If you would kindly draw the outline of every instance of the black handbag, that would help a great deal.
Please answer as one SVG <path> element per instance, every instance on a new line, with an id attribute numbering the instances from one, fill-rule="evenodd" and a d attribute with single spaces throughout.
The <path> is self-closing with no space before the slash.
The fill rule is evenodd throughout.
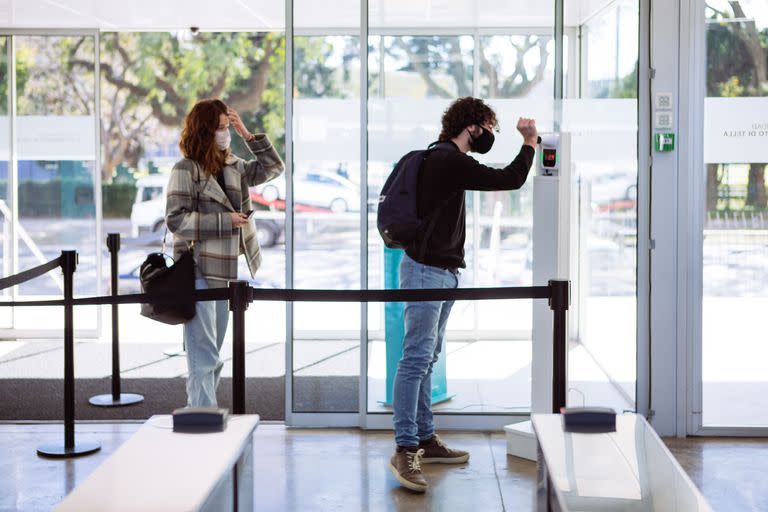
<path id="1" fill-rule="evenodd" d="M 174 261 L 172 257 L 165 254 L 165 242 L 168 231 L 166 227 L 161 246 L 161 253 L 151 253 L 141 265 L 139 276 L 142 292 L 148 294 L 173 294 L 177 297 L 172 302 L 155 304 L 141 303 L 140 315 L 165 324 L 175 325 L 187 322 L 196 316 L 196 302 L 190 298 L 195 290 L 195 264 L 192 251 L 194 243 Z M 200 168 L 196 165 L 197 175 L 196 200 L 191 210 L 196 211 L 199 204 L 200 174 Z"/>
<path id="2" fill-rule="evenodd" d="M 182 253 L 175 263 L 172 258 L 163 252 L 151 253 L 141 265 L 139 274 L 142 292 L 149 294 L 173 294 L 178 297 L 173 302 L 156 304 L 142 303 L 140 313 L 143 316 L 166 324 L 175 325 L 187 322 L 195 316 L 196 302 L 190 298 L 195 290 L 195 265 L 192 251 L 190 250 Z M 168 259 L 173 263 L 169 267 Z"/>

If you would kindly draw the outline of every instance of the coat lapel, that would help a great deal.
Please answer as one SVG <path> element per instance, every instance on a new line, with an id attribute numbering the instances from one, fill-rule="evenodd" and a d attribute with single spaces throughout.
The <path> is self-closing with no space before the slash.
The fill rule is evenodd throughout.
<path id="1" fill-rule="evenodd" d="M 220 203 L 225 206 L 229 210 L 234 211 L 233 207 L 226 195 L 219 185 L 215 177 L 209 176 L 202 184 L 201 195 L 204 195 L 215 201 Z"/>
<path id="2" fill-rule="evenodd" d="M 242 175 L 236 169 L 237 159 L 232 156 L 226 160 L 227 165 L 223 168 L 225 185 L 228 189 L 227 197 L 231 199 L 231 203 L 235 211 L 241 211 L 242 193 Z"/>

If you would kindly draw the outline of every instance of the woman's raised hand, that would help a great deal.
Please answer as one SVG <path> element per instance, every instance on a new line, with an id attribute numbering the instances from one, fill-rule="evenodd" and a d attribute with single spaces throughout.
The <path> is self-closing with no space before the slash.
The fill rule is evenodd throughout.
<path id="1" fill-rule="evenodd" d="M 249 140 L 254 136 L 248 131 L 238 113 L 233 108 L 228 108 L 227 115 L 229 119 L 231 124 L 237 133 L 245 140 Z"/>

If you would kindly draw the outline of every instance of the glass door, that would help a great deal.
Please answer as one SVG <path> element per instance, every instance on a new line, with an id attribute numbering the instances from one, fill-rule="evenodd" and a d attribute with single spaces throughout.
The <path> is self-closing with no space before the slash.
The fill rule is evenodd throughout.
<path id="1" fill-rule="evenodd" d="M 562 130 L 572 133 L 573 182 L 571 187 L 572 219 L 572 277 L 574 281 L 573 304 L 568 316 L 577 339 L 569 352 L 569 405 L 609 406 L 619 411 L 636 409 L 638 280 L 644 278 L 637 275 L 638 235 L 638 72 L 640 13 L 640 0 L 621 0 L 597 6 L 591 2 L 565 1 L 565 9 L 567 66 L 565 70 Z"/>
<path id="2" fill-rule="evenodd" d="M 321 4 L 307 0 L 293 0 L 293 57 L 289 69 L 293 80 L 292 117 L 288 130 L 292 130 L 292 158 L 289 208 L 294 221 L 290 250 L 292 286 L 298 289 L 359 289 L 361 285 L 361 217 L 364 203 L 361 197 L 360 134 L 360 2 L 356 0 Z M 359 405 L 361 304 L 357 303 L 297 303 L 292 305 L 291 345 L 289 355 L 292 365 L 290 369 L 287 420 L 296 424 L 309 415 L 323 424 L 341 416 L 356 421 Z"/>
<path id="3" fill-rule="evenodd" d="M 11 46 L 4 69 L 13 69 L 6 77 L 5 85 L 15 76 L 15 87 L 9 87 L 10 133 L 7 139 L 11 157 L 6 165 L 6 185 L 0 212 L 5 227 L 3 248 L 4 272 L 15 273 L 41 264 L 57 257 L 62 249 L 78 251 L 79 259 L 74 281 L 74 295 L 97 295 L 104 289 L 101 277 L 103 243 L 100 227 L 101 208 L 99 203 L 101 178 L 98 164 L 97 93 L 95 73 L 97 35 L 93 33 L 59 32 L 53 33 L 13 33 L 5 39 Z M 16 308 L 9 335 L 16 337 L 36 337 L 59 332 L 63 325 L 63 311 L 59 308 L 50 309 L 42 326 L 36 308 Z M 12 296 L 16 298 L 61 298 L 63 286 L 60 271 L 54 271 L 13 289 Z M 81 335 L 94 336 L 99 326 L 99 307 L 76 308 L 75 328 Z"/>
<path id="4" fill-rule="evenodd" d="M 502 168 L 514 158 L 523 142 L 514 128 L 519 117 L 536 117 L 543 132 L 554 129 L 554 3 L 494 2 L 455 2 L 438 6 L 429 2 L 370 1 L 369 5 L 368 133 L 368 196 L 375 199 L 393 166 L 405 152 L 426 147 L 439 136 L 442 114 L 454 99 L 464 96 L 482 97 L 496 110 L 501 127 L 493 149 L 486 155 L 471 155 L 486 164 Z M 447 325 L 446 343 L 433 374 L 433 407 L 443 424 L 475 426 L 509 423 L 509 416 L 530 412 L 531 301 L 456 302 Z M 461 271 L 460 286 L 466 287 L 530 285 L 531 190 L 530 183 L 518 192 L 466 192 L 466 268 Z M 367 426 L 390 425 L 392 386 L 402 340 L 402 306 L 371 304 L 368 311 Z M 400 251 L 386 250 L 375 227 L 375 213 L 368 217 L 368 285 L 372 288 L 397 287 Z"/>
<path id="5" fill-rule="evenodd" d="M 768 183 L 765 176 L 768 163 L 768 6 L 761 0 L 717 1 L 699 3 L 699 8 L 705 10 L 706 83 L 703 122 L 703 178 L 701 182 L 703 223 L 701 341 L 701 408 L 696 427 L 707 429 L 723 429 L 768 427 L 768 375 L 765 370 L 764 326 L 761 319 L 768 305 Z"/>

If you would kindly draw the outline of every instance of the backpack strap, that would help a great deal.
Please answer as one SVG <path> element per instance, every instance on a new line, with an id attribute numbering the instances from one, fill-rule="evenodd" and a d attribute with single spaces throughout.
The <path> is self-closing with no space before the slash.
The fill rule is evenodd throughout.
<path id="1" fill-rule="evenodd" d="M 423 262 L 425 258 L 428 242 L 435 228 L 441 212 L 445 205 L 455 196 L 450 196 L 445 200 L 428 215 L 429 221 L 423 235 L 419 239 L 418 244 L 418 261 Z M 440 149 L 459 151 L 453 143 L 436 141 L 430 144 L 424 154 L 421 164 L 422 167 L 428 156 L 435 150 Z"/>

